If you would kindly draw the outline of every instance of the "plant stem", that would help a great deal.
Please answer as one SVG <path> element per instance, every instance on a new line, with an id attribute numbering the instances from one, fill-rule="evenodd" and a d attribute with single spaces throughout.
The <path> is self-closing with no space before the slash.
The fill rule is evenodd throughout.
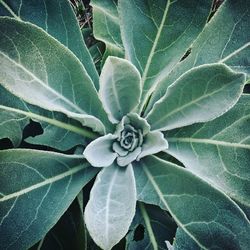
<path id="1" fill-rule="evenodd" d="M 158 247 L 154 234 L 151 224 L 148 214 L 144 205 L 142 202 L 139 202 L 139 207 L 141 211 L 142 215 L 146 225 L 146 228 L 148 232 L 150 240 L 152 244 L 152 246 L 154 250 L 158 250 Z"/>
<path id="2" fill-rule="evenodd" d="M 91 139 L 95 139 L 99 137 L 100 136 L 96 133 L 89 130 L 90 129 L 76 127 L 76 126 L 69 124 L 53 119 L 43 116 L 29 112 L 5 106 L 0 105 L 0 109 L 3 109 L 8 111 L 13 112 L 24 115 L 28 117 L 32 118 L 36 120 L 42 121 L 53 125 L 70 131 Z"/>

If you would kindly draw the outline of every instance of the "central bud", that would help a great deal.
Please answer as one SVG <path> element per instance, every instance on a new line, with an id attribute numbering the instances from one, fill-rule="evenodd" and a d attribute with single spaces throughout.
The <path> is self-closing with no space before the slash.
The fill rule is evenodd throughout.
<path id="1" fill-rule="evenodd" d="M 117 161 L 118 165 L 122 166 L 126 166 L 133 161 L 138 157 L 142 150 L 143 139 L 144 135 L 148 133 L 150 128 L 147 122 L 136 114 L 130 114 L 122 118 L 122 120 L 117 126 L 116 132 L 117 138 L 113 143 L 112 147 L 114 152 L 118 154 Z"/>
<path id="2" fill-rule="evenodd" d="M 136 147 L 141 146 L 143 141 L 143 137 L 141 129 L 136 130 L 133 126 L 130 125 L 126 125 L 125 124 L 124 129 L 120 134 L 118 140 L 120 142 L 120 146 L 126 150 L 130 151 L 130 152 L 134 150 Z"/>

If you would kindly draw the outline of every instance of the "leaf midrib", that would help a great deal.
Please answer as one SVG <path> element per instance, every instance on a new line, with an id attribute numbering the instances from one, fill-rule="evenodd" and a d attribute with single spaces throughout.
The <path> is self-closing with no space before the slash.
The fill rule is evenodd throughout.
<path id="1" fill-rule="evenodd" d="M 77 111 L 81 113 L 82 114 L 86 114 L 86 112 L 80 108 L 75 104 L 73 103 L 62 95 L 47 85 L 41 80 L 37 77 L 31 72 L 22 65 L 18 63 L 14 60 L 12 59 L 7 55 L 1 51 L 0 50 L 0 54 L 1 54 L 17 67 L 21 68 L 24 72 L 25 72 L 36 81 L 45 88 L 49 91 L 56 95 L 58 98 L 62 100 Z M 8 88 L 7 85 L 6 88 Z M 65 110 L 67 111 L 66 108 Z"/>
<path id="2" fill-rule="evenodd" d="M 250 151 L 250 145 L 246 144 L 234 143 L 225 141 L 221 141 L 210 139 L 193 138 L 191 137 L 184 137 L 180 138 L 167 138 L 168 142 L 180 142 L 195 143 L 206 144 L 210 144 L 218 146 L 232 147 L 236 148 L 249 149 Z"/>
<path id="3" fill-rule="evenodd" d="M 182 229 L 197 243 L 202 249 L 206 249 L 202 244 L 195 239 L 195 238 L 185 227 L 178 219 L 172 211 L 168 205 L 164 198 L 164 194 L 161 191 L 158 185 L 155 181 L 153 177 L 147 167 L 148 166 L 146 166 L 142 164 L 144 166 L 142 167 L 145 173 L 155 190 L 159 198 L 164 205 L 166 209 L 170 212 L 176 222 L 181 226 L 182 226 Z"/>
<path id="4" fill-rule="evenodd" d="M 41 182 L 13 193 L 6 195 L 5 194 L 3 198 L 0 198 L 0 202 L 2 202 L 18 197 L 26 194 L 37 189 L 47 185 L 52 184 L 67 177 L 77 173 L 84 169 L 85 167 L 87 167 L 82 164 L 70 169 L 70 170 L 67 171 L 60 174 L 47 179 Z M 4 163 L 6 162 L 1 162 L 1 164 Z"/>

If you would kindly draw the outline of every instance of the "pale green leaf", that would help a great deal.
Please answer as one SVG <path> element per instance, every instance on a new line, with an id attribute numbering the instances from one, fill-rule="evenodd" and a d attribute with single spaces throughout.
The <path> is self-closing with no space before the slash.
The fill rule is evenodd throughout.
<path id="1" fill-rule="evenodd" d="M 191 53 L 186 59 L 178 64 L 171 73 L 163 78 L 159 84 L 155 92 L 153 93 L 148 106 L 147 111 L 148 112 L 156 101 L 160 99 L 165 93 L 169 85 L 170 85 L 185 72 L 194 67 L 204 64 L 221 62 L 225 63 L 234 70 L 247 73 L 249 78 L 250 72 L 250 27 L 249 23 L 250 13 L 250 5 L 249 0 L 226 0 L 222 5 L 193 44 L 191 48 Z"/>
<path id="2" fill-rule="evenodd" d="M 152 131 L 154 132 L 149 132 L 144 138 L 144 140 L 142 146 L 142 151 L 138 157 L 137 160 L 139 160 L 144 157 L 148 155 L 150 155 L 158 153 L 158 152 L 166 150 L 168 147 L 168 143 L 166 139 L 164 139 L 164 137 L 162 133 L 158 131 Z"/>
<path id="3" fill-rule="evenodd" d="M 212 1 L 192 0 L 180 0 L 176 1 L 172 0 L 152 0 L 148 1 L 134 0 L 120 0 L 118 5 L 121 22 L 121 28 L 122 38 L 125 49 L 126 58 L 132 62 L 139 70 L 142 75 L 142 81 L 143 91 L 141 104 L 144 105 L 146 100 L 153 91 L 160 80 L 171 71 L 180 60 L 205 25 L 210 11 Z"/>
<path id="4" fill-rule="evenodd" d="M 140 202 L 137 208 L 135 216 L 128 233 L 126 237 L 126 250 L 132 250 L 153 249 L 166 250 L 166 246 L 165 241 L 167 240 L 172 241 L 175 234 L 176 229 L 176 225 L 174 221 L 167 212 L 163 210 L 156 206 L 144 204 Z M 143 238 L 138 240 L 137 231 L 142 230 L 144 229 L 143 234 Z"/>
<path id="5" fill-rule="evenodd" d="M 90 164 L 95 167 L 107 167 L 111 165 L 117 157 L 117 153 L 115 153 L 112 149 L 112 145 L 114 141 L 114 140 L 118 137 L 111 134 L 106 135 L 98 138 L 90 143 L 85 149 L 83 154 Z"/>
<path id="6" fill-rule="evenodd" d="M 209 65 L 204 65 L 193 69 L 187 72 L 168 88 L 167 92 L 160 100 L 156 102 L 154 106 L 145 119 L 150 123 L 153 130 L 157 129 L 162 130 L 170 130 L 174 128 L 182 127 L 190 124 L 212 120 L 226 112 L 237 102 L 243 90 L 245 79 L 245 75 L 241 73 L 236 73 L 226 66 L 222 64 L 213 64 Z"/>
<path id="7" fill-rule="evenodd" d="M 96 243 L 98 245 L 103 249 L 107 250 L 112 248 L 116 244 L 126 235 L 135 213 L 136 201 L 136 197 L 135 180 L 132 166 L 130 164 L 128 167 L 122 168 L 115 164 L 103 169 L 98 175 L 90 194 L 90 199 L 85 209 L 85 221 L 90 234 Z"/>
<path id="8" fill-rule="evenodd" d="M 202 178 L 207 180 L 237 201 L 250 208 L 250 171 L 249 167 L 250 157 L 250 138 L 249 134 L 250 114 L 250 95 L 243 95 L 235 106 L 227 113 L 213 121 L 203 124 L 199 124 L 171 131 L 165 134 L 169 142 L 169 148 L 167 152 L 175 157 L 194 173 Z"/>
<path id="9" fill-rule="evenodd" d="M 57 111 L 64 112 L 70 117 L 80 121 L 83 125 L 91 126 L 94 124 L 99 124 L 94 129 L 98 128 L 97 132 L 104 133 L 104 126 L 97 118 L 101 119 L 107 125 L 109 125 L 107 118 L 92 82 L 85 70 L 77 58 L 70 51 L 41 29 L 31 24 L 5 17 L 0 19 L 0 53 L 0 81 L 3 86 L 19 97 L 30 103 L 52 111 Z"/>
<path id="10" fill-rule="evenodd" d="M 50 112 L 26 103 L 13 95 L 0 85 L 0 116 L 2 125 L 0 131 L 0 137 L 5 138 L 9 138 L 15 146 L 18 146 L 22 138 L 22 131 L 29 121 L 31 119 L 40 123 L 44 133 L 35 137 L 29 137 L 24 140 L 30 143 L 44 145 L 52 147 L 61 150 L 67 150 L 77 145 L 84 145 L 86 142 L 86 137 L 96 138 L 95 134 L 85 128 L 82 128 L 80 123 L 69 118 L 61 113 L 55 112 Z"/>
<path id="11" fill-rule="evenodd" d="M 97 170 L 93 168 L 80 156 L 72 156 L 48 152 L 23 149 L 13 149 L 0 151 L 0 176 L 1 180 L 0 185 L 0 240 L 2 249 L 27 249 L 43 237 L 55 224 L 62 215 L 85 184 L 96 174 Z"/>
<path id="12" fill-rule="evenodd" d="M 97 89 L 99 85 L 98 75 L 95 68 L 92 60 L 83 39 L 75 14 L 72 9 L 68 0 L 63 0 L 0 0 L 0 15 L 9 15 L 21 20 L 30 22 L 40 27 L 67 47 L 76 55 L 84 66 L 87 72 L 92 79 Z"/>
<path id="13" fill-rule="evenodd" d="M 124 50 L 121 38 L 120 29 L 120 22 L 117 7 L 117 3 L 113 0 L 92 0 L 91 5 L 93 8 L 93 32 L 96 39 L 101 41 L 105 43 L 106 47 L 106 52 L 105 50 L 104 59 L 110 55 L 116 56 L 123 57 L 124 53 Z"/>
<path id="14" fill-rule="evenodd" d="M 115 57 L 108 57 L 103 67 L 102 72 L 100 78 L 100 89 L 99 93 L 103 104 L 103 106 L 109 117 L 110 121 L 114 123 L 118 123 L 122 118 L 122 117 L 126 115 L 136 108 L 139 103 L 141 94 L 141 81 L 140 74 L 136 68 L 127 60 Z"/>
<path id="15" fill-rule="evenodd" d="M 169 211 L 178 225 L 203 249 L 211 249 L 212 247 L 218 249 L 248 249 L 250 242 L 249 236 L 250 232 L 250 223 L 245 215 L 239 207 L 227 196 L 209 184 L 193 174 L 184 168 L 169 162 L 161 160 L 153 156 L 149 156 L 141 159 L 139 164 L 133 162 L 137 187 L 137 199 L 149 203 L 159 205 L 164 209 Z"/>

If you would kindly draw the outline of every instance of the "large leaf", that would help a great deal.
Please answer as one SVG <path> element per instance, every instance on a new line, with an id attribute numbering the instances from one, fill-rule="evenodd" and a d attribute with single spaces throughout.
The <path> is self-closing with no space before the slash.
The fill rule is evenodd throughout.
<path id="1" fill-rule="evenodd" d="M 250 208 L 250 171 L 249 167 L 250 157 L 250 138 L 249 133 L 250 111 L 250 95 L 243 95 L 237 104 L 227 113 L 211 122 L 183 128 L 165 133 L 170 145 L 167 152 L 174 156 L 180 161 L 189 169 L 202 178 L 207 180 L 225 192 L 234 199 L 242 203 Z"/>
<path id="2" fill-rule="evenodd" d="M 0 235 L 1 248 L 6 249 L 26 249 L 41 239 L 58 220 L 66 210 L 81 189 L 96 173 L 96 169 L 92 168 L 81 156 L 70 156 L 59 154 L 40 151 L 20 149 L 6 150 L 0 151 L 0 216 L 1 220 Z"/>
<path id="3" fill-rule="evenodd" d="M 69 1 L 65 0 L 2 0 L 0 3 L 0 15 L 7 15 L 30 22 L 35 24 L 43 29 L 71 50 L 79 59 L 92 79 L 96 87 L 98 88 L 98 75 L 96 71 L 92 60 L 90 56 L 87 48 L 83 40 L 81 32 L 75 15 L 70 5 Z"/>
<path id="4" fill-rule="evenodd" d="M 173 220 L 167 212 L 163 210 L 156 206 L 149 205 L 141 203 L 140 202 L 138 208 L 137 206 L 136 214 L 130 228 L 129 232 L 126 237 L 126 249 L 129 250 L 154 249 L 158 249 L 165 250 L 166 246 L 165 241 L 167 240 L 172 242 L 175 234 L 176 229 L 176 225 Z"/>
<path id="5" fill-rule="evenodd" d="M 108 125 L 109 122 L 98 98 L 97 93 L 91 80 L 77 58 L 65 47 L 59 43 L 40 28 L 31 24 L 5 17 L 0 18 L 0 53 L 0 81 L 3 86 L 16 95 L 30 103 L 52 111 L 58 111 L 66 113 L 70 117 L 72 117 L 80 121 L 87 126 L 93 127 L 98 124 L 97 131 L 103 133 L 104 127 L 97 118 L 90 116 L 93 115 L 99 118 Z"/>
<path id="6" fill-rule="evenodd" d="M 117 4 L 115 0 L 91 0 L 91 4 L 93 8 L 93 31 L 95 38 L 105 43 L 106 47 L 106 52 L 105 50 L 104 59 L 109 55 L 111 55 L 123 57 L 124 53 L 124 50 L 121 38 L 120 29 L 120 22 L 117 8 Z"/>
<path id="7" fill-rule="evenodd" d="M 96 243 L 98 245 L 103 249 L 107 250 L 112 248 L 116 244 L 126 235 L 135 213 L 136 201 L 136 195 L 135 182 L 133 170 L 131 165 L 123 168 L 115 164 L 103 169 L 98 175 L 90 195 L 90 199 L 85 209 L 85 220 L 89 233 Z"/>
<path id="8" fill-rule="evenodd" d="M 202 248 L 208 249 L 213 247 L 219 249 L 248 249 L 250 242 L 249 236 L 250 232 L 250 223 L 245 215 L 239 207 L 227 196 L 206 182 L 194 175 L 184 168 L 169 162 L 161 160 L 153 156 L 148 157 L 140 160 L 140 165 L 133 163 L 137 182 L 137 198 L 145 202 L 159 205 L 164 209 L 169 211 L 179 226 Z"/>
<path id="9" fill-rule="evenodd" d="M 140 74 L 138 71 L 129 61 L 115 57 L 108 57 L 104 65 L 100 78 L 100 97 L 102 101 L 104 109 L 108 115 L 111 122 L 116 123 L 121 122 L 122 117 L 126 115 L 136 108 L 139 103 L 141 95 L 141 79 Z"/>
<path id="10" fill-rule="evenodd" d="M 224 62 L 234 70 L 247 73 L 249 78 L 250 72 L 250 63 L 249 59 L 250 53 L 250 28 L 249 24 L 250 12 L 250 4 L 249 0 L 241 0 L 237 1 L 231 0 L 226 0 L 222 5 L 207 25 L 204 30 L 193 44 L 191 48 L 191 54 L 183 61 L 168 75 L 159 83 L 158 87 L 152 96 L 147 111 L 149 111 L 153 104 L 163 96 L 168 86 L 172 84 L 175 80 L 188 70 L 196 66 L 209 63 Z"/>
<path id="11" fill-rule="evenodd" d="M 241 73 L 235 73 L 229 68 L 222 64 L 212 64 L 198 67 L 191 70 L 186 73 L 173 84 L 168 89 L 165 95 L 160 100 L 156 102 L 153 108 L 147 116 L 146 119 L 151 125 L 152 129 L 168 130 L 188 125 L 199 122 L 203 122 L 211 120 L 223 114 L 237 102 L 243 90 L 245 79 L 245 75 Z"/>
<path id="12" fill-rule="evenodd" d="M 142 75 L 142 85 L 143 87 L 142 104 L 153 91 L 158 82 L 167 74 L 172 70 L 174 66 L 178 63 L 189 47 L 203 28 L 206 22 L 210 9 L 212 1 L 192 0 L 188 1 L 184 0 L 173 1 L 169 0 L 146 1 L 136 0 L 121 0 L 118 5 L 121 18 L 121 29 L 123 44 L 124 44 L 126 57 L 138 68 Z"/>
<path id="13" fill-rule="evenodd" d="M 82 216 L 82 212 L 76 199 L 63 215 L 57 223 L 46 235 L 42 240 L 29 250 L 38 250 L 36 249 L 42 250 L 55 249 L 53 250 L 60 249 L 63 245 L 63 249 L 86 250 L 85 246 L 85 229 L 84 222 Z"/>

